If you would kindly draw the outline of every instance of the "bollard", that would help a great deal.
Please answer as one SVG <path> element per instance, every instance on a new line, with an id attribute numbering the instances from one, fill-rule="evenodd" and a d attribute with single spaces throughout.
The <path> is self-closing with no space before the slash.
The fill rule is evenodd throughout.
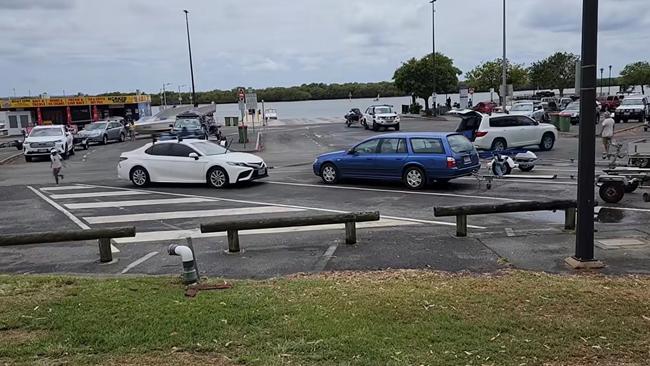
<path id="1" fill-rule="evenodd" d="M 565 211 L 565 230 L 575 230 L 576 228 L 576 208 L 567 208 Z"/>
<path id="2" fill-rule="evenodd" d="M 230 254 L 231 253 L 236 253 L 240 252 L 239 240 L 238 231 L 236 230 L 227 230 L 227 237 L 229 249 Z"/>
<path id="3" fill-rule="evenodd" d="M 467 235 L 467 216 L 465 215 L 457 215 L 456 218 L 456 227 L 457 231 L 456 236 L 459 237 L 466 237 Z"/>
<path id="4" fill-rule="evenodd" d="M 112 256 L 111 243 L 111 239 L 109 238 L 102 238 L 98 239 L 99 248 L 100 260 L 101 263 L 107 263 L 112 261 L 113 260 Z"/>
<path id="5" fill-rule="evenodd" d="M 346 237 L 346 244 L 351 245 L 356 244 L 357 240 L 356 235 L 356 223 L 353 221 L 349 222 L 345 222 Z"/>

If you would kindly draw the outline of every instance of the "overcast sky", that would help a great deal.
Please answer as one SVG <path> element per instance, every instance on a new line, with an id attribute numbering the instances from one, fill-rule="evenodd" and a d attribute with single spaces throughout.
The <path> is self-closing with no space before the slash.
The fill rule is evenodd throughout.
<path id="1" fill-rule="evenodd" d="M 117 90 L 128 91 L 139 89 L 152 93 L 158 93 L 163 83 L 172 83 L 171 89 L 190 84 L 184 14 L 181 9 L 189 9 L 196 84 L 197 90 L 228 89 L 241 85 L 258 87 L 298 85 L 313 82 L 360 82 L 390 80 L 395 69 L 407 58 L 423 56 L 431 51 L 431 6 L 426 0 L 111 0 L 0 0 L 0 66 L 3 73 L 0 95 L 12 95 L 14 87 L 18 96 L 46 92 L 51 95 L 82 92 L 91 94 Z M 516 62 L 528 64 L 555 51 L 580 52 L 581 0 L 508 0 L 508 57 Z M 501 56 L 501 0 L 438 0 L 436 4 L 437 49 L 452 58 L 460 69 L 467 71 L 481 62 Z M 614 75 L 628 62 L 648 59 L 650 8 L 649 0 L 600 0 L 599 68 L 613 65 Z"/>

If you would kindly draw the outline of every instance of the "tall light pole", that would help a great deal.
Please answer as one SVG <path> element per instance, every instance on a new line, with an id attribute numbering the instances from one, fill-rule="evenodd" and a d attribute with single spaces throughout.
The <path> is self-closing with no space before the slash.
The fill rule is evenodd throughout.
<path id="1" fill-rule="evenodd" d="M 162 88 L 163 101 L 162 102 L 164 106 L 167 106 L 166 93 L 166 86 L 168 86 L 172 84 L 170 83 L 163 83 Z"/>
<path id="2" fill-rule="evenodd" d="M 431 0 L 430 2 L 432 5 L 432 50 L 433 72 L 433 80 L 432 78 L 433 83 L 432 104 L 433 116 L 437 116 L 437 84 L 436 63 L 436 59 L 435 36 L 435 4 L 436 0 Z"/>
<path id="3" fill-rule="evenodd" d="M 608 95 L 611 95 L 611 90 L 612 72 L 612 65 L 609 65 L 609 71 L 608 88 Z"/>
<path id="4" fill-rule="evenodd" d="M 501 106 L 505 109 L 506 104 L 507 86 L 507 69 L 506 46 L 506 0 L 503 0 L 503 44 L 502 67 L 502 85 Z"/>
<path id="5" fill-rule="evenodd" d="M 198 107 L 198 105 L 195 93 L 195 86 L 193 70 L 192 54 L 191 49 L 190 33 L 189 29 L 188 10 L 182 10 L 185 14 L 188 45 L 189 60 L 191 77 L 192 91 L 192 101 L 194 105 L 194 107 Z"/>
<path id="6" fill-rule="evenodd" d="M 182 85 L 178 85 L 178 95 L 179 105 L 183 104 L 182 103 L 181 87 L 182 88 L 186 87 L 186 85 L 184 84 Z"/>
<path id="7" fill-rule="evenodd" d="M 595 201 L 594 197 L 595 165 L 595 128 L 596 111 L 591 103 L 596 99 L 596 94 L 598 30 L 598 0 L 583 0 L 582 24 L 581 77 L 580 100 L 585 101 L 580 106 L 578 174 L 577 201 L 577 221 L 575 255 L 567 259 L 567 263 L 576 268 L 600 268 L 602 264 L 594 259 L 594 207 Z"/>
<path id="8" fill-rule="evenodd" d="M 602 97 L 603 91 L 603 78 L 604 68 L 601 67 L 600 70 L 600 94 Z"/>

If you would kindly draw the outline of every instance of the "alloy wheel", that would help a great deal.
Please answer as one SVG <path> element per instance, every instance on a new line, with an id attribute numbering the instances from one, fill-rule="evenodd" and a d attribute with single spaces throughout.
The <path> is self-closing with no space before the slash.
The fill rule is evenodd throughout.
<path id="1" fill-rule="evenodd" d="M 416 169 L 412 169 L 407 172 L 406 177 L 406 181 L 408 186 L 412 188 L 417 188 L 421 186 L 422 185 L 423 177 L 420 171 Z"/>
<path id="2" fill-rule="evenodd" d="M 224 172 L 220 169 L 214 169 L 210 174 L 210 182 L 213 186 L 218 188 L 223 187 L 226 183 L 226 177 Z"/>
<path id="3" fill-rule="evenodd" d="M 323 168 L 322 174 L 323 180 L 328 183 L 334 183 L 336 180 L 336 171 L 334 167 L 330 165 L 328 165 Z"/>
<path id="4" fill-rule="evenodd" d="M 135 169 L 132 173 L 132 182 L 137 186 L 143 186 L 146 184 L 147 180 L 147 174 L 144 170 L 140 169 Z"/>

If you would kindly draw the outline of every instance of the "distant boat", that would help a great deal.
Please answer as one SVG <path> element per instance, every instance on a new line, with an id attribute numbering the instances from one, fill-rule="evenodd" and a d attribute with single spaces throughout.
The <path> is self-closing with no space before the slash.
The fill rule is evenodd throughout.
<path id="1" fill-rule="evenodd" d="M 380 99 L 380 94 L 378 94 L 376 98 L 375 97 L 374 101 L 379 101 Z"/>
<path id="2" fill-rule="evenodd" d="M 278 115 L 276 110 L 274 109 L 266 109 L 265 112 L 265 118 L 268 120 L 276 120 L 278 119 Z"/>

